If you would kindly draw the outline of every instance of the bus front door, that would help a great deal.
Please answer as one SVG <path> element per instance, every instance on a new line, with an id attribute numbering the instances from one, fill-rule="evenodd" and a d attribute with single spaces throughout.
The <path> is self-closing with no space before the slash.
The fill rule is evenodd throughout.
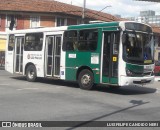
<path id="1" fill-rule="evenodd" d="M 60 60 L 61 44 L 61 35 L 54 35 L 52 36 L 47 36 L 46 39 L 46 59 L 45 64 L 46 76 L 50 77 L 54 77 L 59 78 L 60 76 Z"/>
<path id="2" fill-rule="evenodd" d="M 103 35 L 103 49 L 102 53 L 103 51 L 102 58 L 102 67 L 101 78 L 101 82 L 104 83 L 108 84 L 117 85 L 118 83 L 118 55 L 119 49 L 118 51 L 119 47 L 119 34 L 121 33 L 117 32 L 104 32 Z"/>
<path id="3" fill-rule="evenodd" d="M 18 36 L 20 37 L 15 37 L 15 49 L 14 64 L 14 71 L 15 73 L 19 73 L 22 74 L 23 68 L 23 53 L 24 41 L 24 37 L 22 36 Z"/>

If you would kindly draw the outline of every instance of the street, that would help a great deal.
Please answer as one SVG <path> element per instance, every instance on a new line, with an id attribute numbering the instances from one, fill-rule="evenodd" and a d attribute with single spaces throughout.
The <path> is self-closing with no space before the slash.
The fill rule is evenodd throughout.
<path id="1" fill-rule="evenodd" d="M 109 87 L 99 86 L 90 91 L 80 90 L 77 83 L 47 79 L 40 79 L 36 82 L 30 82 L 26 81 L 25 77 L 21 76 L 15 76 L 3 70 L 0 70 L 0 121 L 160 121 L 160 82 L 155 82 L 154 84 L 141 87 L 132 86 L 130 87 L 123 87 L 118 90 L 110 89 Z"/>

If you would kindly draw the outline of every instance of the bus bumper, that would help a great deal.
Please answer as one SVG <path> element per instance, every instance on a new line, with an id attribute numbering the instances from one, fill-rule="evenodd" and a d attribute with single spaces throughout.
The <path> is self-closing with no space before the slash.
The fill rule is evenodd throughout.
<path id="1" fill-rule="evenodd" d="M 120 86 L 138 85 L 141 85 L 150 84 L 154 82 L 154 76 L 146 77 L 131 77 L 121 76 L 120 83 L 119 82 Z"/>

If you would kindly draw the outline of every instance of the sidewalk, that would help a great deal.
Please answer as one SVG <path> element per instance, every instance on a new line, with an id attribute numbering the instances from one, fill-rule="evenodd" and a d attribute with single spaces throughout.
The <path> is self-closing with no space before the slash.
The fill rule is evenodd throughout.
<path id="1" fill-rule="evenodd" d="M 160 81 L 160 76 L 155 76 L 155 81 Z"/>

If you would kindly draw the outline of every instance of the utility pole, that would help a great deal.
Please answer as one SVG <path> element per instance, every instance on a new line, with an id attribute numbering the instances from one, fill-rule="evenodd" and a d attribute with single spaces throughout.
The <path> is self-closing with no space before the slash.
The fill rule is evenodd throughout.
<path id="1" fill-rule="evenodd" d="M 85 22 L 85 14 L 86 4 L 86 0 L 84 0 L 83 6 L 82 19 L 83 25 Z"/>

